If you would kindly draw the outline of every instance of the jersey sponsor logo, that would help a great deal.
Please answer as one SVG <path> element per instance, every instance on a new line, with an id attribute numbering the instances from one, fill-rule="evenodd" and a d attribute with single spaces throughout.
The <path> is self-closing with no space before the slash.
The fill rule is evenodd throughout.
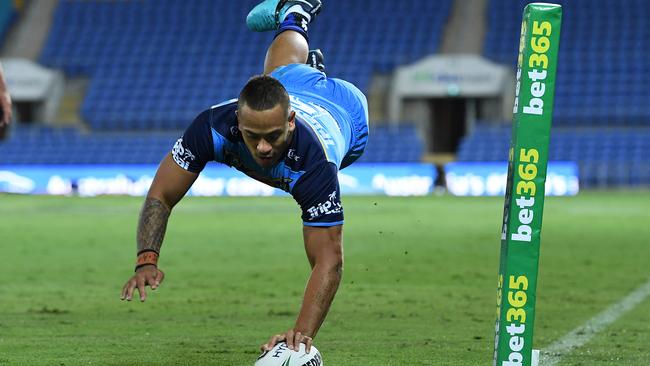
<path id="1" fill-rule="evenodd" d="M 172 155 L 175 162 L 182 168 L 188 171 L 189 167 L 189 164 L 196 159 L 195 155 L 187 148 L 183 146 L 183 139 L 179 138 L 174 145 L 172 151 Z"/>
<path id="2" fill-rule="evenodd" d="M 340 202 L 337 198 L 337 194 L 336 190 L 329 194 L 327 201 L 319 203 L 318 204 L 307 209 L 307 213 L 308 211 L 311 219 L 317 218 L 323 215 L 338 214 L 342 212 L 342 206 Z"/>

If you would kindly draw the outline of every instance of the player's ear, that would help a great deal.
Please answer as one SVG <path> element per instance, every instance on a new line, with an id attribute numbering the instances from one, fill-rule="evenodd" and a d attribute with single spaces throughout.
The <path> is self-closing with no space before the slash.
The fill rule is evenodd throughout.
<path id="1" fill-rule="evenodd" d="M 237 127 L 240 128 L 241 122 L 240 124 L 239 113 L 239 109 L 236 109 L 235 111 L 237 122 Z"/>
<path id="2" fill-rule="evenodd" d="M 295 119 L 296 115 L 295 111 L 291 110 L 289 113 L 288 123 L 289 125 L 289 131 L 293 131 L 295 128 Z"/>

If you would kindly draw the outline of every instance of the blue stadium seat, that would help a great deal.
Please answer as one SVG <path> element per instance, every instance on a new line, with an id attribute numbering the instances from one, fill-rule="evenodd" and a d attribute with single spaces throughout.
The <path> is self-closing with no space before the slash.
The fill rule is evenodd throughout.
<path id="1" fill-rule="evenodd" d="M 419 162 L 424 154 L 424 142 L 418 133 L 415 125 L 404 121 L 396 126 L 384 123 L 371 126 L 371 134 L 364 155 L 358 160 L 361 162 L 371 163 L 380 162 Z"/>
<path id="2" fill-rule="evenodd" d="M 31 127 L 20 126 L 13 129 L 11 136 L 5 141 L 0 142 L 0 156 L 2 156 L 1 164 L 77 164 L 90 163 L 107 164 L 158 163 L 165 154 L 169 152 L 174 142 L 182 132 L 178 131 L 156 132 L 106 132 L 85 134 L 74 128 L 54 128 L 37 126 Z"/>
<path id="3" fill-rule="evenodd" d="M 579 164 L 580 178 L 583 187 L 630 186 L 650 185 L 650 164 L 647 160 L 647 154 L 650 150 L 650 127 L 620 127 L 616 128 L 594 126 L 596 127 L 570 127 L 556 128 L 552 130 L 549 149 L 549 161 L 574 161 Z M 503 161 L 507 160 L 511 130 L 511 124 L 501 123 L 497 125 L 479 122 L 473 133 L 462 140 L 457 155 L 459 161 Z"/>
<path id="4" fill-rule="evenodd" d="M 647 2 L 643 0 L 631 0 L 623 2 L 615 0 L 555 0 L 563 6 L 563 13 L 554 110 L 554 124 L 561 126 L 588 126 L 592 125 L 615 126 L 647 126 L 650 122 L 650 90 L 644 86 L 650 84 L 650 73 L 645 65 L 650 58 L 650 23 L 647 10 Z M 515 66 L 518 51 L 520 22 L 524 5 L 535 1 L 517 0 L 490 0 L 488 11 L 488 27 L 484 48 L 485 55 L 493 60 Z"/>
<path id="5" fill-rule="evenodd" d="M 47 66 L 63 69 L 68 75 L 87 75 L 92 79 L 81 110 L 82 117 L 95 129 L 180 129 L 185 127 L 198 112 L 218 102 L 236 96 L 248 77 L 261 73 L 266 49 L 273 35 L 247 31 L 244 19 L 257 0 L 187 0 L 153 0 L 109 2 L 101 0 L 61 0 L 56 11 L 51 32 L 39 60 Z M 451 7 L 452 0 L 425 2 L 417 0 L 373 1 L 372 7 L 362 1 L 330 0 L 326 3 L 328 15 L 320 17 L 312 26 L 310 32 L 310 45 L 324 50 L 329 74 L 352 82 L 362 90 L 367 90 L 372 72 L 388 72 L 399 64 L 410 62 L 437 51 L 443 28 Z"/>

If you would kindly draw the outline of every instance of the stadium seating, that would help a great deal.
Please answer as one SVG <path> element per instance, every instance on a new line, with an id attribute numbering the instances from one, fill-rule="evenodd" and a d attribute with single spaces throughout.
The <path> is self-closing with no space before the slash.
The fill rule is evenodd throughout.
<path id="1" fill-rule="evenodd" d="M 272 34 L 259 34 L 246 30 L 244 19 L 257 0 L 191 0 L 187 1 L 165 0 L 146 0 L 140 1 L 62 0 L 58 6 L 51 31 L 40 58 L 44 65 L 62 69 L 69 75 L 86 75 L 91 77 L 91 82 L 81 110 L 82 116 L 95 129 L 123 130 L 182 129 L 201 110 L 220 101 L 234 97 L 249 77 L 262 71 L 265 50 L 272 38 Z M 399 64 L 410 62 L 437 50 L 452 1 L 385 0 L 369 2 L 342 0 L 329 0 L 325 5 L 329 16 L 322 16 L 313 24 L 310 33 L 312 47 L 324 49 L 329 75 L 347 79 L 366 91 L 372 72 L 390 70 Z M 394 14 L 403 14 L 406 18 L 398 18 Z"/>
<path id="2" fill-rule="evenodd" d="M 563 13 L 555 103 L 555 124 L 565 126 L 588 126 L 592 125 L 607 126 L 637 126 L 650 124 L 650 90 L 646 86 L 650 84 L 650 70 L 645 66 L 650 58 L 650 23 L 648 15 L 647 1 L 643 0 L 555 0 L 563 6 Z M 485 42 L 485 55 L 496 61 L 514 65 L 517 58 L 522 11 L 526 3 L 534 1 L 514 0 L 491 0 L 488 9 L 488 30 Z"/>
<path id="3" fill-rule="evenodd" d="M 574 161 L 579 164 L 581 185 L 585 187 L 598 187 L 650 185 L 650 164 L 647 159 L 647 155 L 650 150 L 650 128 L 645 127 L 629 128 L 597 128 L 559 128 L 552 130 L 549 154 L 549 161 Z M 511 131 L 510 125 L 480 123 L 472 134 L 462 140 L 458 154 L 458 161 L 503 161 L 507 160 Z"/>
<path id="4" fill-rule="evenodd" d="M 408 123 L 401 123 L 397 127 L 380 124 L 371 128 L 371 133 L 368 144 L 363 156 L 358 160 L 361 162 L 419 162 L 423 156 L 425 148 L 422 139 L 418 134 L 415 125 Z"/>
<path id="5" fill-rule="evenodd" d="M 7 141 L 0 143 L 0 155 L 4 164 L 129 164 L 158 163 L 161 159 L 171 148 L 174 142 L 179 136 L 181 132 L 143 133 L 115 132 L 95 133 L 84 133 L 75 128 L 29 127 L 19 127 L 14 129 L 12 135 Z"/>
<path id="6" fill-rule="evenodd" d="M 182 131 L 150 132 L 102 132 L 84 133 L 75 128 L 29 127 L 21 126 L 14 128 L 11 138 L 0 143 L 0 164 L 157 164 L 166 153 L 170 151 L 176 139 L 182 135 Z M 410 124 L 403 124 L 397 129 L 390 127 L 378 127 L 373 130 L 365 153 L 359 161 L 363 162 L 419 162 L 423 151 L 423 144 L 416 132 L 416 128 Z"/>

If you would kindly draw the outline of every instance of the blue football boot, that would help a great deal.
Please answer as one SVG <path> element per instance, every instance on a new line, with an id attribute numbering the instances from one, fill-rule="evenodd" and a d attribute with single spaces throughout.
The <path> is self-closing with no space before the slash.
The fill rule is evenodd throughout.
<path id="1" fill-rule="evenodd" d="M 254 31 L 261 32 L 273 30 L 277 30 L 288 11 L 301 14 L 307 21 L 307 23 L 311 22 L 321 10 L 322 4 L 320 0 L 264 0 L 252 9 L 247 16 L 246 22 L 249 29 Z"/>

